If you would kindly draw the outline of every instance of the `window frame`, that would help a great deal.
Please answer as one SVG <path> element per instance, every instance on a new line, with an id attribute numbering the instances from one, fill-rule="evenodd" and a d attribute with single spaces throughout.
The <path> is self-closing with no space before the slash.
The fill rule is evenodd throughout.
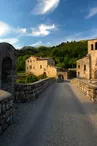
<path id="1" fill-rule="evenodd" d="M 86 71 L 86 65 L 84 65 L 84 71 Z"/>
<path id="2" fill-rule="evenodd" d="M 94 48 L 92 43 L 91 46 L 91 50 L 95 49 Z"/>

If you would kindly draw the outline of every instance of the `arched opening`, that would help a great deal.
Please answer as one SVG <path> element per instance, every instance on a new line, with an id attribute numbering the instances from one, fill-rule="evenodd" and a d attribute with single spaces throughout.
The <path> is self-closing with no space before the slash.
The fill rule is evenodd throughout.
<path id="1" fill-rule="evenodd" d="M 60 81 L 64 81 L 64 77 L 61 73 L 59 76 L 58 74 L 58 80 Z"/>
<path id="2" fill-rule="evenodd" d="M 95 50 L 97 50 L 97 41 L 95 44 Z"/>
<path id="3" fill-rule="evenodd" d="M 97 79 L 97 69 L 94 73 L 94 79 Z"/>
<path id="4" fill-rule="evenodd" d="M 1 80 L 2 80 L 1 84 L 1 88 L 5 90 L 10 92 L 11 90 L 12 79 L 11 76 L 12 65 L 12 61 L 9 57 L 5 57 L 2 62 L 2 73 Z"/>

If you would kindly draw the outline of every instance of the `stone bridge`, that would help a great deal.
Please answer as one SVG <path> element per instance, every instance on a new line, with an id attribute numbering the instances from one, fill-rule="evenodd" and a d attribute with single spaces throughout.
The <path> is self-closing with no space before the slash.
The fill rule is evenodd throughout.
<path id="1" fill-rule="evenodd" d="M 5 43 L 1 45 L 0 49 L 2 55 L 0 65 L 1 63 L 0 80 L 0 87 L 4 90 L 0 90 L 0 134 L 4 132 L 0 137 L 0 146 L 66 146 L 96 146 L 97 144 L 97 104 L 92 104 L 87 96 L 81 92 L 87 93 L 87 91 L 90 91 L 89 97 L 92 99 L 96 98 L 97 89 L 92 86 L 86 82 L 82 81 L 81 82 L 76 79 L 72 80 L 72 85 L 67 79 L 63 82 L 58 82 L 53 78 L 42 80 L 32 84 L 15 84 L 15 67 L 14 48 L 10 45 Z M 73 86 L 73 84 L 76 85 L 77 86 Z M 78 89 L 80 88 L 82 92 Z M 7 83 L 5 79 L 7 79 Z"/>

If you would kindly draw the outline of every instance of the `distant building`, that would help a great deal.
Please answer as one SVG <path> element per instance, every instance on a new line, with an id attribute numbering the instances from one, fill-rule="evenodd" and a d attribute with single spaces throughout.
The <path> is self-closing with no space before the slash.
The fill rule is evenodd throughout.
<path id="1" fill-rule="evenodd" d="M 77 61 L 77 77 L 88 79 L 97 79 L 97 39 L 92 39 L 94 40 L 89 40 L 88 43 L 88 55 L 87 53 L 86 57 L 83 58 Z"/>
<path id="2" fill-rule="evenodd" d="M 44 74 L 45 74 L 49 77 L 56 77 L 57 75 L 57 70 L 55 66 L 55 61 L 51 58 L 44 58 L 32 56 L 30 57 L 26 60 L 26 74 L 30 74 L 30 73 L 35 75 L 38 76 Z"/>

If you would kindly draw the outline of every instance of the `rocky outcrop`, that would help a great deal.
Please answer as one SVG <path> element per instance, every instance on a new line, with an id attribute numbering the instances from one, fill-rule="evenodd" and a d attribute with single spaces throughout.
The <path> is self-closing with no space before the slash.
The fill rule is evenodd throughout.
<path id="1" fill-rule="evenodd" d="M 13 106 L 12 94 L 11 96 L 11 94 L 3 90 L 0 90 L 0 135 L 12 122 L 13 107 L 12 109 Z"/>
<path id="2" fill-rule="evenodd" d="M 45 79 L 38 81 L 34 83 L 28 84 L 16 84 L 15 87 L 15 102 L 24 102 L 32 100 L 35 100 L 38 96 L 46 87 L 54 82 L 55 82 L 55 78 L 49 78 Z"/>

